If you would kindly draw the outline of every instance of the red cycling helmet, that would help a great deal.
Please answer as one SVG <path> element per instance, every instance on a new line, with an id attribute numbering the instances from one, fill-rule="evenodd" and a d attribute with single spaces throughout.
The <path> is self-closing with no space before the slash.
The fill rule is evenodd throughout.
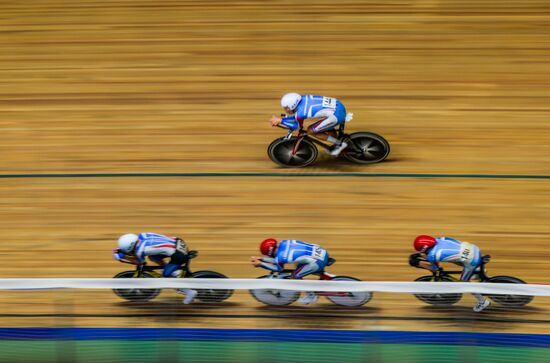
<path id="1" fill-rule="evenodd" d="M 437 242 L 435 238 L 427 235 L 420 235 L 415 238 L 414 243 L 414 249 L 418 251 L 424 253 L 435 245 Z"/>
<path id="2" fill-rule="evenodd" d="M 264 255 L 270 256 L 272 257 L 274 256 L 277 245 L 277 240 L 273 239 L 272 237 L 261 242 L 260 247 L 260 252 Z"/>

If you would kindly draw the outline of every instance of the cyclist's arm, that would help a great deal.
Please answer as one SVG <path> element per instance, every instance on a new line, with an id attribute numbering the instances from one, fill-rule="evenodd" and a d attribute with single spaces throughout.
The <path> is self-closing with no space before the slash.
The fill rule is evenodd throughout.
<path id="1" fill-rule="evenodd" d="M 276 260 L 275 258 L 267 257 L 263 257 L 259 259 L 261 260 L 260 261 L 269 263 L 274 264 L 276 264 Z"/>
<path id="2" fill-rule="evenodd" d="M 113 258 L 118 261 L 126 262 L 134 264 L 138 264 L 137 258 L 136 257 L 132 255 L 126 254 L 117 250 L 113 250 Z"/>
<path id="3" fill-rule="evenodd" d="M 300 125 L 296 119 L 296 116 L 294 115 L 292 116 L 282 118 L 280 123 L 284 126 L 290 129 L 294 129 L 292 130 L 298 129 Z"/>
<path id="4" fill-rule="evenodd" d="M 437 261 L 429 259 L 425 254 L 418 253 L 410 255 L 409 259 L 409 263 L 411 266 L 425 269 L 433 271 L 437 271 L 439 268 Z"/>
<path id="5" fill-rule="evenodd" d="M 425 269 L 433 271 L 435 271 L 439 269 L 439 267 L 437 263 L 432 263 L 420 261 L 418 266 Z"/>
<path id="6" fill-rule="evenodd" d="M 265 259 L 261 259 L 262 263 L 259 264 L 259 267 L 275 272 L 281 272 L 284 270 L 282 265 L 278 263 L 263 262 L 264 260 Z M 275 259 L 270 259 L 273 260 Z"/>
<path id="7" fill-rule="evenodd" d="M 439 270 L 440 267 L 437 261 L 436 260 L 432 260 L 428 259 L 428 262 L 425 262 L 427 269 L 432 270 L 430 271 L 435 271 Z"/>

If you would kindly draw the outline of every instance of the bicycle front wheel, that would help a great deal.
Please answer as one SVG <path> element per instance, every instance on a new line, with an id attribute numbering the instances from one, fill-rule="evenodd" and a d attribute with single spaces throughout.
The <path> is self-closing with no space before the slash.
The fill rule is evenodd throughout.
<path id="1" fill-rule="evenodd" d="M 437 293 L 435 294 L 414 294 L 416 298 L 426 303 L 437 306 L 449 306 L 455 304 L 462 299 L 462 294 L 459 293 L 455 294 L 456 293 L 446 294 Z M 434 281 L 434 277 L 431 275 L 427 276 L 423 276 L 415 280 L 416 281 L 430 282 Z M 450 277 L 442 276 L 440 281 L 453 281 Z"/>
<path id="2" fill-rule="evenodd" d="M 140 289 L 136 288 L 134 289 L 113 289 L 113 292 L 118 296 L 128 301 L 135 302 L 145 302 L 149 301 L 153 299 L 160 294 L 161 290 L 159 289 Z M 114 276 L 114 278 L 134 278 L 135 271 L 124 271 Z M 156 278 L 147 272 L 143 272 L 142 275 L 143 278 Z"/>
<path id="3" fill-rule="evenodd" d="M 314 162 L 318 155 L 318 151 L 314 144 L 306 139 L 302 139 L 294 154 L 294 150 L 297 142 L 297 138 L 293 137 L 289 139 L 280 138 L 272 142 L 272 143 L 268 148 L 268 154 L 270 159 L 277 164 L 283 167 L 304 167 L 309 165 Z"/>
<path id="4" fill-rule="evenodd" d="M 276 306 L 285 306 L 291 304 L 296 301 L 299 297 L 300 293 L 299 291 L 289 290 L 265 289 L 252 289 L 254 290 L 249 290 L 250 294 L 258 301 L 267 305 Z M 258 277 L 261 279 L 265 279 L 272 277 L 269 275 Z"/>

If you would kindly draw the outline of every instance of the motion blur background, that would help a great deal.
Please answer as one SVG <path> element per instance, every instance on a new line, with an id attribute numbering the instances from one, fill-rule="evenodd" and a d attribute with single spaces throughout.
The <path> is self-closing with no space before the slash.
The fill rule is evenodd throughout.
<path id="1" fill-rule="evenodd" d="M 254 277 L 263 274 L 247 263 L 264 237 L 299 239 L 324 245 L 338 261 L 329 271 L 369 280 L 413 280 L 423 273 L 406 264 L 416 234 L 446 235 L 475 243 L 492 256 L 489 273 L 514 275 L 535 284 L 549 282 L 550 190 L 548 179 L 491 178 L 495 175 L 549 176 L 550 140 L 548 133 L 550 70 L 550 3 L 544 0 L 504 1 L 437 0 L 361 1 L 168 1 L 118 0 L 114 1 L 4 0 L 0 2 L 0 142 L 2 165 L 0 188 L 1 277 L 110 277 L 127 267 L 112 260 L 111 251 L 121 233 L 149 231 L 181 236 L 201 254 L 193 263 L 195 269 L 213 269 L 232 277 Z M 149 304 L 128 304 L 108 291 L 0 292 L 0 327 L 298 329 L 329 329 L 375 331 L 549 333 L 549 298 L 536 298 L 529 307 L 513 310 L 493 306 L 482 314 L 472 314 L 473 298 L 467 296 L 456 307 L 441 309 L 429 307 L 406 294 L 378 294 L 363 308 L 345 310 L 323 302 L 307 307 L 265 308 L 242 291 L 222 305 L 184 305 L 171 289 Z M 433 359 L 506 360 L 514 353 L 524 360 L 541 361 L 549 349 L 518 351 L 504 349 L 402 347 L 398 349 L 383 345 L 303 346 L 249 344 L 244 348 L 207 344 L 202 349 L 147 342 L 135 345 L 79 345 L 63 335 L 60 342 L 16 343 L 7 330 L 1 343 L 4 361 L 32 361 L 31 352 L 43 360 L 89 361 L 177 359 L 243 361 L 260 359 L 270 349 L 278 349 L 272 360 L 305 361 L 316 354 L 329 361 L 343 360 L 326 352 L 346 352 L 347 359 L 388 361 Z M 378 165 L 360 166 L 324 157 L 308 169 L 282 170 L 267 159 L 266 148 L 282 131 L 268 127 L 269 116 L 279 113 L 279 97 L 289 91 L 339 97 L 355 116 L 348 131 L 373 131 L 386 137 L 393 148 L 388 160 Z M 484 174 L 476 178 L 433 177 L 367 178 L 337 176 L 342 173 L 441 174 Z M 121 173 L 222 173 L 207 177 L 122 177 Z M 293 176 L 246 176 L 250 173 L 292 172 Z M 311 173 L 334 173 L 335 177 L 306 177 Z M 470 335 L 470 346 L 480 343 Z M 96 177 L 74 177 L 84 173 Z"/>

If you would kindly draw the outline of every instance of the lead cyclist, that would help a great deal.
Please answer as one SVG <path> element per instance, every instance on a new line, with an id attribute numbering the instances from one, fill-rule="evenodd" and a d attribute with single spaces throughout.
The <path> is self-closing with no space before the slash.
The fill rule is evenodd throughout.
<path id="1" fill-rule="evenodd" d="M 260 251 L 263 255 L 270 256 L 261 258 L 253 256 L 250 260 L 254 267 L 260 267 L 275 272 L 283 272 L 285 264 L 289 263 L 298 265 L 292 274 L 292 278 L 301 279 L 306 276 L 318 272 L 323 271 L 329 261 L 329 255 L 327 251 L 319 245 L 311 244 L 296 240 L 282 240 L 279 245 L 277 240 L 270 238 L 261 242 L 260 247 Z M 316 302 L 320 297 L 313 292 L 307 292 L 305 296 L 297 301 L 302 304 L 310 304 Z"/>
<path id="2" fill-rule="evenodd" d="M 307 133 L 311 136 L 323 141 L 327 141 L 335 145 L 330 155 L 337 157 L 349 144 L 337 138 L 337 134 L 335 130 L 336 126 L 352 119 L 353 114 L 347 112 L 343 104 L 337 98 L 313 95 L 301 95 L 297 93 L 286 93 L 281 99 L 281 105 L 289 116 L 282 118 L 273 115 L 270 120 L 272 126 L 276 126 L 280 124 L 292 130 L 298 129 L 307 118 L 314 122 L 307 129 Z"/>
<path id="3" fill-rule="evenodd" d="M 479 247 L 473 244 L 466 242 L 462 242 L 449 237 L 439 237 L 435 238 L 427 235 L 420 235 L 414 239 L 414 248 L 421 253 L 411 255 L 409 262 L 411 266 L 419 267 L 433 271 L 439 270 L 439 262 L 448 262 L 463 266 L 463 271 L 461 275 L 461 281 L 469 281 L 480 267 L 482 257 Z M 490 305 L 490 300 L 477 293 L 471 294 L 477 299 L 477 305 L 472 309 L 476 312 L 480 312 Z M 423 262 L 418 259 L 423 256 L 429 262 Z"/>

